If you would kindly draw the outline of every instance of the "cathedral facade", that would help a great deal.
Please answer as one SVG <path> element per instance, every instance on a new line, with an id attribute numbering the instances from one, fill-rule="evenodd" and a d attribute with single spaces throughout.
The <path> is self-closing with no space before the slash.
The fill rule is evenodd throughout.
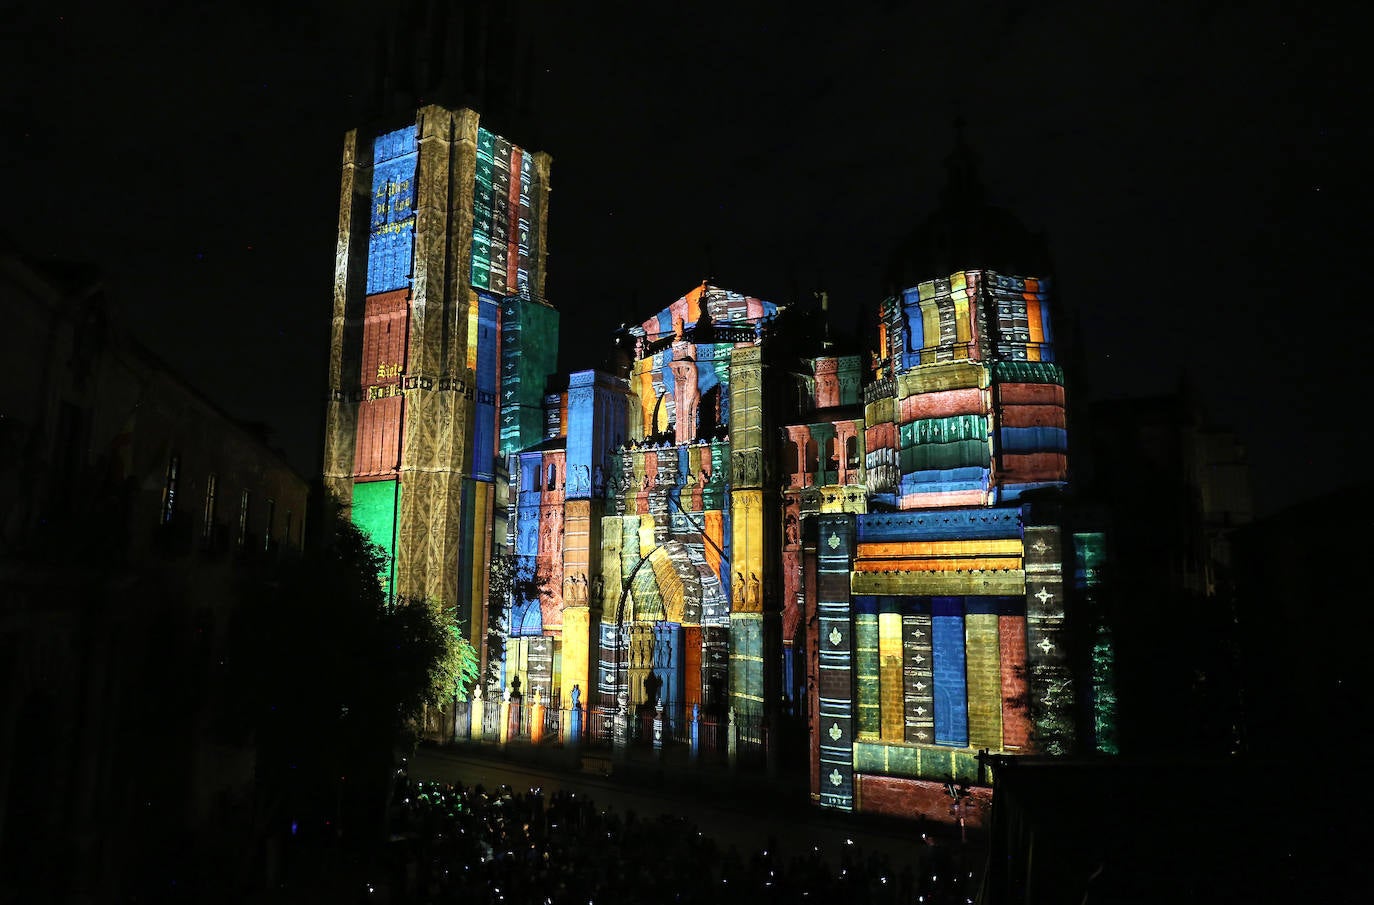
<path id="1" fill-rule="evenodd" d="M 400 129 L 351 132 L 345 142 L 325 463 L 326 483 L 387 556 L 391 593 L 454 608 L 484 652 L 488 603 L 506 609 L 500 676 L 550 704 L 615 711 L 661 700 L 668 725 L 680 727 L 692 714 L 735 715 L 753 726 L 806 725 L 812 797 L 824 807 L 878 811 L 953 781 L 986 782 L 978 753 L 1064 753 L 1074 750 L 1087 706 L 1070 654 L 1065 596 L 1092 576 L 1093 541 L 1067 528 L 1062 501 L 1069 478 L 1065 375 L 1057 359 L 1049 283 L 1035 271 L 1005 272 L 980 266 L 996 253 L 952 251 L 966 269 L 928 263 L 878 306 L 878 329 L 867 355 L 835 353 L 815 306 L 784 306 L 704 283 L 619 335 L 616 365 L 554 377 L 558 315 L 543 297 L 550 160 L 485 129 L 471 110 L 426 107 Z M 509 552 L 520 577 L 510 601 L 488 601 L 487 584 L 496 552 Z"/>

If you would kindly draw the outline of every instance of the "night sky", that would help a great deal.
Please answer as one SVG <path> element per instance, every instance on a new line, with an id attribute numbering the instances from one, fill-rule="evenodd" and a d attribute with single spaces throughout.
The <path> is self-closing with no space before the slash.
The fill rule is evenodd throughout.
<path id="1" fill-rule="evenodd" d="M 1358 69 L 1354 13 L 1295 4 L 979 4 L 840 3 L 822 15 L 795 17 L 795 3 L 709 4 L 529 4 L 537 135 L 509 134 L 516 143 L 553 154 L 548 297 L 563 313 L 563 368 L 595 365 L 612 326 L 656 312 L 709 275 L 719 285 L 784 304 L 825 286 L 837 328 L 848 331 L 880 298 L 890 249 L 935 206 L 960 116 L 990 199 L 1047 236 L 1056 264 L 1058 298 L 1081 319 L 1089 394 L 1098 398 L 1169 392 L 1186 373 L 1216 423 L 1235 428 L 1250 451 L 1260 512 L 1366 480 L 1358 468 L 1368 335 L 1353 313 L 1368 229 L 1347 212 L 1371 208 L 1364 172 L 1370 80 Z M 234 416 L 265 422 L 294 465 L 308 475 L 319 471 L 342 134 L 366 116 L 370 55 L 390 5 L 332 1 L 288 4 L 34 3 L 5 14 L 0 45 L 0 171 L 8 176 L 7 233 L 34 258 L 96 262 L 130 331 Z"/>

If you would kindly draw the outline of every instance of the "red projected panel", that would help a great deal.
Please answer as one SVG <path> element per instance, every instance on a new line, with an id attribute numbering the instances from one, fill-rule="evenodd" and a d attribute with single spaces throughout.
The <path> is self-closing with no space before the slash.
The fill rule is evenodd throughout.
<path id="1" fill-rule="evenodd" d="M 403 405 L 401 384 L 405 361 L 409 306 L 409 289 L 369 295 L 365 301 L 360 382 L 361 400 L 359 405 L 354 463 L 354 477 L 362 480 L 394 477 L 399 467 Z"/>
<path id="2" fill-rule="evenodd" d="M 399 467 L 400 444 L 403 399 L 399 394 L 365 401 L 359 404 L 354 465 L 354 477 L 359 480 L 390 478 L 395 476 Z M 391 390 L 391 386 L 371 389 Z"/>
<path id="3" fill-rule="evenodd" d="M 365 387 L 399 383 L 404 370 L 409 306 L 409 289 L 371 295 L 365 301 L 362 352 L 361 385 Z"/>
<path id="4" fill-rule="evenodd" d="M 1029 709 L 1029 687 L 1026 675 L 1026 618 L 1020 615 L 999 615 L 999 636 L 1001 671 L 1003 749 L 1025 752 L 1030 748 L 1031 723 Z"/>

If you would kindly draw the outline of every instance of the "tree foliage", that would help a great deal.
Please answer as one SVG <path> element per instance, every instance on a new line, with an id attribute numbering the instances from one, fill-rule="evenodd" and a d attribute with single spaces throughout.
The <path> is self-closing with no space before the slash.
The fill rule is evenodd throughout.
<path id="1" fill-rule="evenodd" d="M 542 578 L 532 566 L 522 565 L 517 555 L 498 551 L 493 554 L 490 567 L 486 640 L 487 656 L 486 669 L 481 678 L 483 686 L 491 689 L 497 685 L 500 664 L 504 658 L 505 640 L 512 626 L 506 624 L 510 606 L 514 600 L 538 600 L 549 593 Z"/>
<path id="2" fill-rule="evenodd" d="M 324 515 L 301 558 L 246 586 L 231 640 L 231 663 L 241 728 L 252 735 L 257 754 L 257 781 L 264 804 L 276 817 L 298 822 L 338 820 L 364 836 L 378 829 L 396 749 L 413 744 L 414 730 L 425 706 L 449 699 L 456 688 L 475 681 L 478 659 L 451 616 L 425 601 L 388 601 L 379 577 L 384 556 L 346 517 Z"/>

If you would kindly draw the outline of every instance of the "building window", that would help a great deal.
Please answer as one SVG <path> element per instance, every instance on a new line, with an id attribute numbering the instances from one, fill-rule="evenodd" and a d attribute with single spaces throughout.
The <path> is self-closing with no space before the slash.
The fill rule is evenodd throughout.
<path id="1" fill-rule="evenodd" d="M 857 437 L 852 435 L 845 439 L 847 469 L 852 470 L 857 469 L 860 464 L 858 449 Z"/>
<path id="2" fill-rule="evenodd" d="M 202 537 L 210 540 L 213 531 L 216 505 L 217 477 L 216 473 L 210 473 L 207 477 L 203 516 Z"/>
<path id="3" fill-rule="evenodd" d="M 250 497 L 250 490 L 244 489 L 241 494 L 240 512 L 236 545 L 241 548 L 246 544 L 249 517 Z"/>
<path id="4" fill-rule="evenodd" d="M 179 456 L 174 454 L 169 459 L 165 480 L 160 520 L 162 524 L 170 524 L 174 515 L 179 469 Z"/>
<path id="5" fill-rule="evenodd" d="M 266 552 L 270 547 L 272 539 L 272 530 L 275 514 L 275 499 L 267 499 L 266 518 L 264 528 L 263 548 Z"/>

